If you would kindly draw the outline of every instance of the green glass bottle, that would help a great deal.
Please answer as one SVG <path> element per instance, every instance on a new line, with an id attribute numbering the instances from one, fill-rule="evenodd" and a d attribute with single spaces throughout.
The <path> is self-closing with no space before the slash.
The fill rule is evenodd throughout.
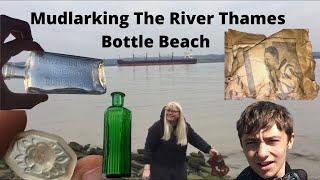
<path id="1" fill-rule="evenodd" d="M 123 107 L 125 94 L 121 92 L 111 92 L 112 100 L 112 106 L 108 107 L 104 114 L 104 131 L 103 154 L 103 162 L 102 173 L 104 177 L 131 177 L 131 115 L 131 111 Z"/>

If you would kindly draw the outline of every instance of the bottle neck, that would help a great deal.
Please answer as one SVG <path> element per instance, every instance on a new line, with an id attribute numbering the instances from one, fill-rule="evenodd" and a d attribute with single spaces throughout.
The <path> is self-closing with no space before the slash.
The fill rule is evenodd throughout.
<path id="1" fill-rule="evenodd" d="M 122 107 L 124 103 L 124 95 L 125 97 L 124 93 L 119 92 L 115 92 L 111 94 L 112 96 L 112 106 L 115 106 Z"/>
<path id="2" fill-rule="evenodd" d="M 8 62 L 2 68 L 2 74 L 4 79 L 17 78 L 23 79 L 25 78 L 26 70 L 26 66 L 23 64 L 14 63 Z"/>

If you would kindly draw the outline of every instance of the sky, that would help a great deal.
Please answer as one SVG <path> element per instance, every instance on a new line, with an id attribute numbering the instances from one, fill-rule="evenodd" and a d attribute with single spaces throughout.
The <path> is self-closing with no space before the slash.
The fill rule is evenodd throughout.
<path id="1" fill-rule="evenodd" d="M 266 2 L 254 1 L 217 1 L 213 2 L 207 1 L 150 1 L 128 1 L 114 2 L 96 1 L 92 2 L 80 1 L 58 1 L 52 2 L 30 1 L 0 1 L 0 13 L 16 18 L 24 20 L 30 24 L 34 40 L 38 42 L 46 51 L 105 59 L 114 58 L 131 57 L 133 53 L 136 56 L 145 56 L 146 52 L 150 56 L 168 56 L 173 52 L 177 56 L 185 54 L 187 48 L 159 48 L 158 41 L 159 35 L 166 35 L 173 38 L 197 38 L 202 34 L 210 40 L 210 48 L 191 48 L 194 55 L 205 54 L 224 54 L 224 32 L 231 28 L 240 31 L 270 35 L 284 28 L 305 28 L 309 29 L 309 37 L 312 44 L 313 51 L 320 51 L 320 37 L 318 34 L 320 31 L 320 24 L 318 18 L 320 15 L 320 2 L 312 1 L 307 2 L 303 1 L 270 1 Z M 101 14 L 105 11 L 109 14 L 116 14 L 116 15 L 129 14 L 129 28 L 120 28 L 119 25 L 112 24 L 102 25 L 47 25 L 31 24 L 31 12 L 61 15 L 64 11 L 71 11 L 75 14 L 90 14 L 94 11 Z M 218 12 L 230 12 L 240 15 L 262 14 L 265 15 L 285 15 L 285 24 L 281 25 L 277 24 L 273 25 L 268 24 L 262 25 L 244 25 L 222 24 Z M 114 38 L 122 38 L 142 35 L 146 38 L 152 38 L 154 41 L 154 48 L 102 48 L 102 36 L 108 35 Z M 197 24 L 187 25 L 175 25 L 169 24 L 169 12 L 182 12 L 192 15 L 215 15 L 212 24 L 201 25 Z M 162 14 L 165 19 L 164 24 L 142 25 L 137 25 L 133 13 L 141 11 L 146 11 L 150 14 L 157 15 Z M 23 55 L 19 55 L 13 59 L 24 58 Z"/>

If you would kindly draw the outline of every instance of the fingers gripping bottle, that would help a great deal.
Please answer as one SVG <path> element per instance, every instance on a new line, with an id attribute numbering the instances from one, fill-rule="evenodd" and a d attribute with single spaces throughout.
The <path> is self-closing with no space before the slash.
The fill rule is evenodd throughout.
<path id="1" fill-rule="evenodd" d="M 130 177 L 131 173 L 131 117 L 131 111 L 124 107 L 123 108 L 125 94 L 121 92 L 114 92 L 111 94 L 112 98 L 112 106 L 108 107 L 104 114 L 104 131 L 103 154 L 103 162 L 102 173 L 104 177 Z"/>

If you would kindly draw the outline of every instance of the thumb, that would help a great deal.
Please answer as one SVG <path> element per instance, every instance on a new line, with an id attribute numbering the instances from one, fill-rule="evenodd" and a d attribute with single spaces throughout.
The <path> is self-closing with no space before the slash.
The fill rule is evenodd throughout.
<path id="1" fill-rule="evenodd" d="M 102 176 L 102 161 L 103 157 L 99 155 L 88 155 L 90 156 L 86 156 L 78 160 L 73 175 L 72 180 L 88 180 L 86 179 L 93 180 L 99 180 L 103 179 Z"/>
<path id="2" fill-rule="evenodd" d="M 97 167 L 93 169 L 88 171 L 82 175 L 82 180 L 103 180 L 102 173 L 102 167 L 100 166 L 98 167 Z"/>

